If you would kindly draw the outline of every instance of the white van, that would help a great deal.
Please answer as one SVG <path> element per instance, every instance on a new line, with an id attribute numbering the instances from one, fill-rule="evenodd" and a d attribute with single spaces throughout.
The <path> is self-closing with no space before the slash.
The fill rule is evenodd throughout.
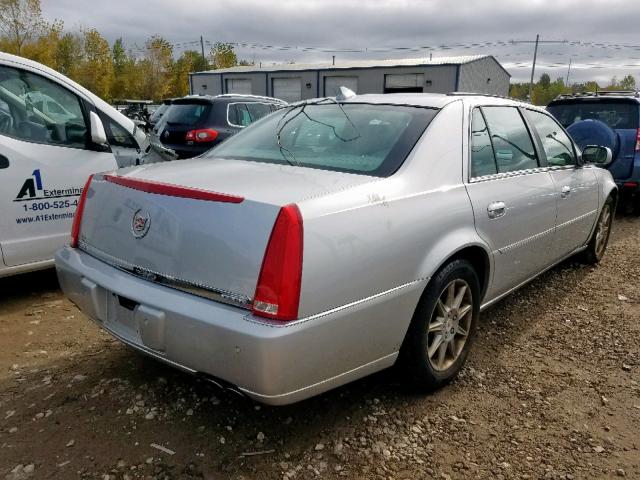
<path id="1" fill-rule="evenodd" d="M 68 241 L 74 212 L 84 184 L 90 174 L 147 162 L 149 143 L 145 134 L 136 127 L 134 123 L 98 97 L 58 72 L 36 62 L 0 52 L 0 277 L 53 266 L 53 253 Z"/>

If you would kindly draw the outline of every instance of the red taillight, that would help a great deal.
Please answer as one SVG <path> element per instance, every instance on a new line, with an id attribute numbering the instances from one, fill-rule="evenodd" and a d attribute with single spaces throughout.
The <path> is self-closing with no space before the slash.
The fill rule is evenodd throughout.
<path id="1" fill-rule="evenodd" d="M 192 130 L 187 132 L 186 137 L 186 141 L 193 141 L 198 143 L 215 141 L 219 134 L 215 129 L 198 129 L 196 130 Z"/>
<path id="2" fill-rule="evenodd" d="M 623 185 L 623 187 L 628 188 L 636 188 L 638 187 L 638 183 L 636 182 L 624 182 Z"/>
<path id="3" fill-rule="evenodd" d="M 303 247 L 303 222 L 299 209 L 294 203 L 281 208 L 278 215 L 267 246 L 253 301 L 252 310 L 255 315 L 285 321 L 298 319 L 298 312 L 302 271 Z"/>
<path id="4" fill-rule="evenodd" d="M 636 144 L 635 151 L 640 151 L 640 128 L 637 129 Z"/>
<path id="5" fill-rule="evenodd" d="M 79 243 L 79 239 L 80 229 L 83 213 L 85 203 L 88 190 L 94 175 L 90 175 L 86 182 L 81 194 L 74 216 L 71 233 L 70 246 L 73 248 L 77 248 Z"/>

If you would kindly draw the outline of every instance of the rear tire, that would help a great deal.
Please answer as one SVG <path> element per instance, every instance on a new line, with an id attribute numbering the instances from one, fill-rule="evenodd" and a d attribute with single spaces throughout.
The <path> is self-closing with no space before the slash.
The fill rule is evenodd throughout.
<path id="1" fill-rule="evenodd" d="M 594 265 L 600 262 L 606 250 L 611 232 L 611 227 L 614 215 L 614 201 L 612 197 L 608 197 L 603 206 L 601 211 L 595 228 L 590 239 L 586 250 L 582 252 L 581 259 L 584 263 Z"/>
<path id="2" fill-rule="evenodd" d="M 480 283 L 473 267 L 467 260 L 457 259 L 442 267 L 431 280 L 421 298 L 401 348 L 398 366 L 409 385 L 417 390 L 430 391 L 439 388 L 456 376 L 466 359 L 474 337 L 479 316 L 480 298 Z"/>

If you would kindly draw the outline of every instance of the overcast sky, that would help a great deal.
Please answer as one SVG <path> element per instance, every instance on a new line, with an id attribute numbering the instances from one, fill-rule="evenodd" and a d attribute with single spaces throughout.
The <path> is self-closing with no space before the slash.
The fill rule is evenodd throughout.
<path id="1" fill-rule="evenodd" d="M 45 18 L 63 20 L 66 28 L 94 27 L 110 41 L 122 36 L 127 46 L 143 45 L 145 38 L 158 33 L 176 45 L 176 54 L 188 47 L 184 43 L 198 40 L 201 34 L 207 42 L 220 41 L 291 47 L 320 47 L 330 49 L 382 49 L 392 47 L 437 47 L 417 51 L 341 52 L 304 51 L 300 48 L 284 50 L 241 47 L 235 48 L 240 58 L 266 63 L 293 61 L 297 63 L 329 61 L 334 54 L 337 62 L 351 59 L 398 58 L 479 54 L 493 54 L 513 76 L 512 81 L 529 81 L 534 44 L 523 43 L 444 49 L 438 47 L 463 44 L 531 40 L 539 33 L 542 40 L 564 40 L 583 44 L 542 43 L 539 48 L 536 76 L 546 71 L 553 78 L 566 78 L 570 57 L 572 61 L 570 81 L 597 80 L 605 84 L 614 75 L 621 77 L 631 72 L 640 84 L 640 0 L 528 0 L 524 1 L 444 0 L 423 1 L 413 0 L 229 0 L 225 1 L 191 0 L 184 2 L 173 0 L 108 0 L 100 2 L 77 0 L 41 0 Z M 591 43 L 606 44 L 596 48 Z"/>

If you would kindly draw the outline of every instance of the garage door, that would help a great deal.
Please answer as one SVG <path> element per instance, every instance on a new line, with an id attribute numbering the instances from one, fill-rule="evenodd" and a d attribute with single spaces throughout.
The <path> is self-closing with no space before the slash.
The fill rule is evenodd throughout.
<path id="1" fill-rule="evenodd" d="M 391 74 L 385 75 L 385 93 L 402 92 L 422 92 L 424 83 L 424 74 L 420 73 L 414 74 Z"/>
<path id="2" fill-rule="evenodd" d="M 226 93 L 247 94 L 252 94 L 252 84 L 250 79 L 232 79 L 228 78 L 230 79 L 225 79 L 226 85 Z"/>
<path id="3" fill-rule="evenodd" d="M 358 77 L 338 76 L 328 76 L 323 80 L 325 81 L 324 90 L 324 96 L 337 96 L 339 87 L 343 86 L 357 93 L 358 83 Z"/>
<path id="4" fill-rule="evenodd" d="M 288 102 L 293 102 L 301 100 L 301 78 L 274 78 L 272 81 L 272 86 L 273 96 Z"/>

